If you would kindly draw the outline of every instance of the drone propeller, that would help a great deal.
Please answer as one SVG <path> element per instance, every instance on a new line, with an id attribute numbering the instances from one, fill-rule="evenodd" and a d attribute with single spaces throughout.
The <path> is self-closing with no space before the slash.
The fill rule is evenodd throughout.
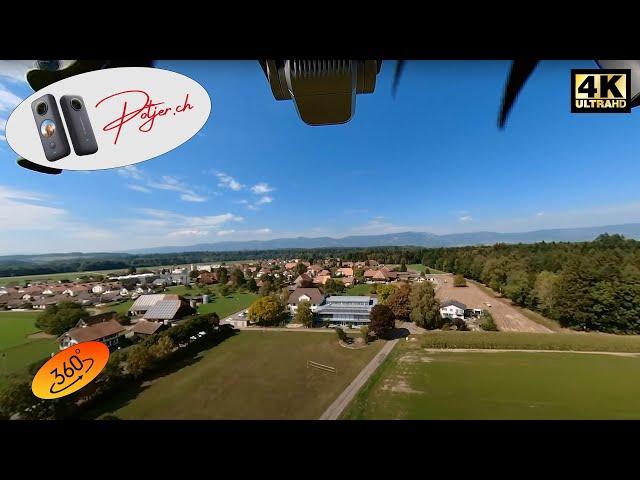
<path id="1" fill-rule="evenodd" d="M 522 59 L 513 61 L 507 82 L 504 90 L 502 103 L 498 123 L 500 129 L 504 128 L 508 115 L 520 91 L 537 65 L 538 60 Z"/>
<path id="2" fill-rule="evenodd" d="M 62 173 L 62 169 L 53 168 L 34 163 L 22 158 L 17 159 L 17 164 L 22 167 L 31 170 L 41 173 L 55 175 Z"/>
<path id="3" fill-rule="evenodd" d="M 392 87 L 392 97 L 395 98 L 400 79 L 401 76 L 405 66 L 405 60 L 398 60 L 395 68 Z"/>

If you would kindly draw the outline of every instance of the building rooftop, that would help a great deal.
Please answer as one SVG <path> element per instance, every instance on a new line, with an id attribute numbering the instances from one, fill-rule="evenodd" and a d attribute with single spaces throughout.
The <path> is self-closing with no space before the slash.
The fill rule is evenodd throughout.
<path id="1" fill-rule="evenodd" d="M 98 340 L 98 339 L 112 335 L 125 331 L 125 329 L 121 324 L 114 320 L 110 320 L 85 327 L 73 328 L 58 338 L 68 335 L 79 343 L 82 342 Z"/>
<path id="2" fill-rule="evenodd" d="M 441 307 L 454 306 L 455 306 L 461 309 L 466 309 L 467 307 L 465 304 L 456 300 L 445 300 L 445 301 L 441 303 Z"/>

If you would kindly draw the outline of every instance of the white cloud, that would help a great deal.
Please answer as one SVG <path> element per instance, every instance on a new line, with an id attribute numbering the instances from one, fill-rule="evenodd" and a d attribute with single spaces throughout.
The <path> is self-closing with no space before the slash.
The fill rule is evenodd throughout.
<path id="1" fill-rule="evenodd" d="M 151 193 L 151 189 L 148 188 L 141 185 L 131 184 L 127 184 L 127 188 L 128 188 L 135 191 L 146 193 Z"/>
<path id="2" fill-rule="evenodd" d="M 126 178 L 137 180 L 143 180 L 143 173 L 137 166 L 133 165 L 129 165 L 119 169 L 117 171 L 118 174 Z"/>
<path id="3" fill-rule="evenodd" d="M 8 90 L 0 83 L 0 111 L 10 111 L 14 109 L 20 102 L 21 104 L 22 99 L 13 93 Z"/>
<path id="4" fill-rule="evenodd" d="M 168 235 L 173 237 L 177 236 L 182 237 L 193 237 L 206 236 L 210 233 L 209 232 L 205 230 L 177 230 L 179 231 L 175 231 L 168 233 Z"/>
<path id="5" fill-rule="evenodd" d="M 208 199 L 207 198 L 196 194 L 183 194 L 179 197 L 184 201 L 191 202 L 204 202 Z"/>
<path id="6" fill-rule="evenodd" d="M 228 222 L 241 222 L 244 220 L 242 217 L 227 213 L 217 215 L 201 216 L 190 216 L 164 210 L 144 208 L 135 210 L 138 212 L 148 216 L 170 222 L 177 226 L 200 227 L 208 227 L 214 229 Z"/>
<path id="7" fill-rule="evenodd" d="M 390 222 L 384 222 L 380 220 L 385 217 L 374 217 L 370 222 L 364 225 L 356 227 L 350 229 L 349 232 L 353 234 L 377 234 L 396 233 L 415 230 L 415 228 L 406 226 L 396 225 Z"/>
<path id="8" fill-rule="evenodd" d="M 219 180 L 218 186 L 225 188 L 230 188 L 231 190 L 238 191 L 242 189 L 244 186 L 232 177 L 224 173 L 217 173 L 216 175 Z"/>
<path id="9" fill-rule="evenodd" d="M 43 201 L 40 195 L 17 190 L 4 186 L 0 186 L 0 225 L 2 225 L 3 233 L 7 233 L 11 230 L 46 230 L 58 226 L 60 221 L 69 213 L 66 210 L 49 206 L 36 204 Z"/>
<path id="10" fill-rule="evenodd" d="M 4 77 L 15 82 L 26 82 L 26 73 L 35 66 L 35 60 L 0 60 L 0 76 Z"/>
<path id="11" fill-rule="evenodd" d="M 257 205 L 271 203 L 273 200 L 273 198 L 269 196 L 262 196 L 256 203 Z"/>
<path id="12" fill-rule="evenodd" d="M 464 215 L 464 216 L 459 217 L 459 221 L 464 222 L 468 222 L 472 220 L 472 217 L 468 215 Z"/>
<path id="13" fill-rule="evenodd" d="M 233 234 L 236 231 L 232 229 L 229 230 L 222 230 L 217 233 L 218 236 L 225 236 Z"/>
<path id="14" fill-rule="evenodd" d="M 263 228 L 256 230 L 255 233 L 260 234 L 266 234 L 271 233 L 272 230 L 269 228 Z"/>
<path id="15" fill-rule="evenodd" d="M 144 185 L 137 184 L 133 185 L 130 184 L 126 186 L 133 190 L 148 193 L 154 190 L 160 190 L 177 192 L 181 194 L 180 199 L 187 202 L 205 202 L 208 198 L 198 194 L 191 188 L 177 178 L 169 175 L 162 176 L 159 180 L 153 178 L 135 165 L 130 165 L 117 170 L 117 173 L 125 178 L 143 183 Z"/>
<path id="16" fill-rule="evenodd" d="M 544 216 L 544 212 L 538 212 L 534 215 L 537 217 L 541 217 Z"/>
<path id="17" fill-rule="evenodd" d="M 272 187 L 267 184 L 268 183 L 261 182 L 251 187 L 251 191 L 256 194 L 260 194 L 259 195 L 268 193 L 275 190 L 276 189 Z"/>

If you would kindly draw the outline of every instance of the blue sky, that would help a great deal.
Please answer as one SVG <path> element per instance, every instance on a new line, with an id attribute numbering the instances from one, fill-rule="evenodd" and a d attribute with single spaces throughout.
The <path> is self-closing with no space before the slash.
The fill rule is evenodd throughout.
<path id="1" fill-rule="evenodd" d="M 519 97 L 504 131 L 497 130 L 496 120 L 509 61 L 408 61 L 395 100 L 390 95 L 394 61 L 384 62 L 373 94 L 358 96 L 355 116 L 347 125 L 311 127 L 301 122 L 291 101 L 275 101 L 257 61 L 159 61 L 156 66 L 183 73 L 205 86 L 212 100 L 212 112 L 204 129 L 187 143 L 162 156 L 128 168 L 88 172 L 64 172 L 58 176 L 42 175 L 20 168 L 4 138 L 4 123 L 17 103 L 33 93 L 23 79 L 26 62 L 0 62 L 0 254 L 75 251 L 110 251 L 145 247 L 298 236 L 334 236 L 419 231 L 445 233 L 487 230 L 509 232 L 562 227 L 575 227 L 640 221 L 639 114 L 572 115 L 569 110 L 570 68 L 593 68 L 589 61 L 542 61 Z"/>

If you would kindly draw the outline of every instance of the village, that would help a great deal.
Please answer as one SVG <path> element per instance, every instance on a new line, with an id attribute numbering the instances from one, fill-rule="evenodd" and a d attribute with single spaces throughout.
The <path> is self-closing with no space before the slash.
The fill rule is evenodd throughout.
<path id="1" fill-rule="evenodd" d="M 56 281 L 28 281 L 23 284 L 0 287 L 0 309 L 16 311 L 43 310 L 62 303 L 74 302 L 92 313 L 57 338 L 60 350 L 84 341 L 100 341 L 112 348 L 118 348 L 125 338 L 143 338 L 159 332 L 208 309 L 217 294 L 223 297 L 231 291 L 247 292 L 248 301 L 219 319 L 221 325 L 227 324 L 238 329 L 252 329 L 256 324 L 248 313 L 249 302 L 259 296 L 279 294 L 285 305 L 285 320 L 277 325 L 292 328 L 303 327 L 295 321 L 300 302 L 307 302 L 313 315 L 310 327 L 358 329 L 369 324 L 371 310 L 380 302 L 376 289 L 378 285 L 395 285 L 431 282 L 437 288 L 449 281 L 441 275 L 429 274 L 403 265 L 383 265 L 373 259 L 358 262 L 344 261 L 338 258 L 326 258 L 311 262 L 299 259 L 275 259 L 228 264 L 196 264 L 158 268 L 130 269 L 130 273 L 97 274 Z M 444 320 L 461 320 L 454 329 L 479 329 L 477 321 L 483 310 L 480 305 L 470 308 L 454 298 L 441 301 L 440 315 Z"/>

